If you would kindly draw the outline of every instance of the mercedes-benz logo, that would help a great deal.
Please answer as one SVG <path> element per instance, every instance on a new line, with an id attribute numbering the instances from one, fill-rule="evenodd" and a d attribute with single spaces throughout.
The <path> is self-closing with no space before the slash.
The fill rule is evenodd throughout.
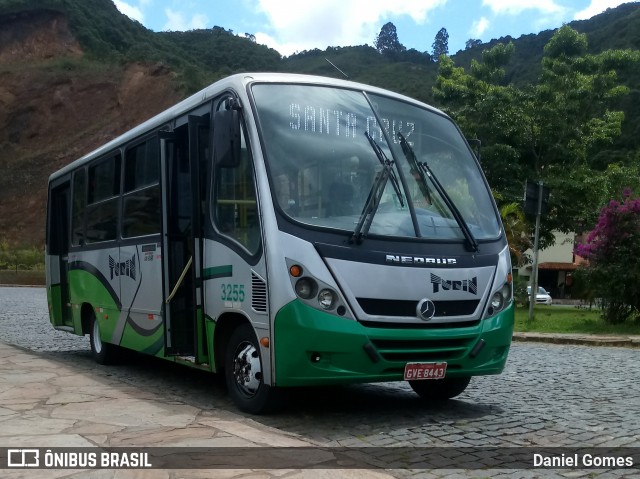
<path id="1" fill-rule="evenodd" d="M 434 302 L 427 298 L 424 298 L 418 302 L 416 309 L 417 315 L 419 318 L 425 321 L 428 321 L 434 317 L 435 313 L 435 307 Z"/>

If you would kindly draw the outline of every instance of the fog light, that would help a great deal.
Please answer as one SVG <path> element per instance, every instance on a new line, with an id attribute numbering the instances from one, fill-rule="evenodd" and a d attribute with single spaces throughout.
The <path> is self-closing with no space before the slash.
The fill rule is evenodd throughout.
<path id="1" fill-rule="evenodd" d="M 329 289 L 323 289 L 318 295 L 318 301 L 321 307 L 326 310 L 329 310 L 333 308 L 336 301 L 336 296 L 334 292 Z"/>
<path id="2" fill-rule="evenodd" d="M 296 294 L 300 297 L 304 299 L 311 299 L 315 294 L 316 289 L 317 291 L 317 286 L 314 280 L 305 277 L 297 281 L 295 288 Z"/>

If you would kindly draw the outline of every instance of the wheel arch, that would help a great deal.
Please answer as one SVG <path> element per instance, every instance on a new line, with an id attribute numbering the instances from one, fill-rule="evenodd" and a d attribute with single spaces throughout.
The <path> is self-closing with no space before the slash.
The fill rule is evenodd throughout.
<path id="1" fill-rule="evenodd" d="M 83 335 L 90 334 L 91 328 L 91 323 L 92 319 L 95 315 L 94 309 L 92 305 L 86 302 L 81 305 L 81 323 L 82 331 Z"/>
<path id="2" fill-rule="evenodd" d="M 245 316 L 236 312 L 228 312 L 223 314 L 217 319 L 213 337 L 213 343 L 214 359 L 217 372 L 221 373 L 224 372 L 225 352 L 230 337 L 237 328 L 244 324 L 248 324 L 252 326 L 250 320 Z"/>

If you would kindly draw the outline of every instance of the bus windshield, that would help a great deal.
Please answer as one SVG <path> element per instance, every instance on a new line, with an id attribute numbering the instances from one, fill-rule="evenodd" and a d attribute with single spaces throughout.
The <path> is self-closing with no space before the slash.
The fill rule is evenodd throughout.
<path id="1" fill-rule="evenodd" d="M 333 87 L 284 84 L 254 84 L 252 88 L 273 194 L 279 208 L 291 219 L 300 224 L 344 231 L 351 234 L 365 223 L 367 235 L 453 240 L 466 238 L 463 228 L 475 239 L 494 239 L 500 234 L 500 225 L 490 194 L 478 165 L 456 126 L 447 117 L 413 104 L 386 96 Z M 402 150 L 401 137 L 410 147 L 414 161 Z M 460 213 L 457 217 L 450 206 L 451 202 Z M 418 165 L 428 165 L 429 175 Z M 433 177 L 443 186 L 437 189 Z M 364 215 L 372 216 L 364 222 Z"/>

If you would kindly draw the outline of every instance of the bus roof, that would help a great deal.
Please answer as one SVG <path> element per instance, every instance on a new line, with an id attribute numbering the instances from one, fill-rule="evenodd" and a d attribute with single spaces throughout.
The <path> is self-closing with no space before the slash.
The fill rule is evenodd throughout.
<path id="1" fill-rule="evenodd" d="M 391 91 L 365 84 L 335 78 L 300 74 L 278 73 L 239 73 L 224 78 L 212 84 L 119 136 L 51 174 L 49 182 L 68 173 L 81 166 L 147 133 L 158 129 L 167 124 L 174 119 L 196 108 L 226 90 L 244 91 L 246 86 L 251 83 L 291 83 L 333 86 L 381 94 L 416 104 L 433 111 L 446 116 L 443 112 L 429 105 L 406 96 Z"/>

